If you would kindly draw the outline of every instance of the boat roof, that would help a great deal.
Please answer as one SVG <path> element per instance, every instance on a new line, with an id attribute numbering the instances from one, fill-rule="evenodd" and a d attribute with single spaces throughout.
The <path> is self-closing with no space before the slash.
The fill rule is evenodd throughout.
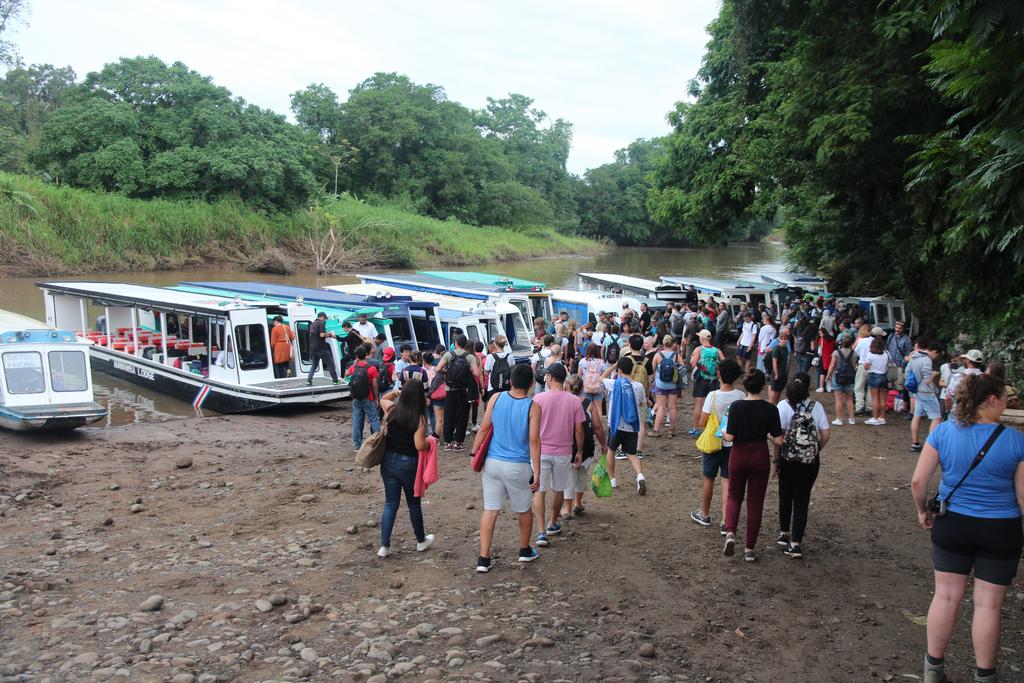
<path id="1" fill-rule="evenodd" d="M 127 283 L 97 282 L 36 282 L 37 286 L 51 292 L 94 299 L 100 305 L 142 306 L 170 312 L 175 312 L 219 315 L 232 310 L 278 307 L 278 302 L 266 300 L 248 301 L 242 302 L 230 297 L 179 291 L 174 289 Z"/>
<path id="2" fill-rule="evenodd" d="M 687 276 L 660 276 L 663 282 L 688 286 L 692 286 L 696 289 L 713 293 L 722 294 L 726 291 L 733 290 L 745 290 L 769 292 L 777 288 L 777 285 L 742 280 L 706 278 Z"/>
<path id="3" fill-rule="evenodd" d="M 612 306 L 602 309 L 608 312 L 614 312 L 620 308 L 623 302 L 638 306 L 640 301 L 637 297 L 593 290 L 549 290 L 553 300 L 562 300 L 572 303 L 584 303 L 602 310 L 601 305 L 609 304 Z"/>
<path id="4" fill-rule="evenodd" d="M 335 305 L 324 304 L 314 300 L 305 300 L 301 302 L 291 301 L 285 298 L 265 297 L 244 292 L 235 292 L 234 294 L 243 300 L 259 300 L 267 298 L 284 307 L 290 305 L 304 306 L 311 309 L 315 312 L 326 312 L 329 316 L 342 322 L 356 318 L 360 315 L 366 314 L 370 320 L 382 326 L 392 324 L 391 320 L 382 316 L 383 308 L 375 306 L 342 307 Z M 201 294 L 210 293 L 216 294 L 230 290 L 200 287 L 189 285 L 179 285 L 173 288 L 180 291 L 192 292 Z"/>
<path id="5" fill-rule="evenodd" d="M 304 303 L 319 304 L 344 309 L 354 314 L 365 313 L 370 316 L 383 313 L 383 306 L 367 304 L 363 297 L 352 297 L 320 289 L 256 282 L 228 282 L 212 281 L 210 282 L 180 282 L 178 288 L 184 291 L 194 291 L 200 293 L 228 292 L 230 296 L 241 295 L 244 300 L 253 298 L 276 300 L 283 304 L 296 302 L 301 298 Z"/>
<path id="6" fill-rule="evenodd" d="M 632 289 L 642 289 L 654 293 L 659 287 L 665 287 L 665 283 L 659 281 L 643 278 L 612 273 L 602 273 L 580 272 L 576 274 L 582 279 L 606 285 L 624 287 Z"/>
<path id="7" fill-rule="evenodd" d="M 12 312 L 4 310 L 0 310 L 0 333 L 12 331 L 35 330 L 48 330 L 52 329 L 49 325 L 35 319 Z"/>
<path id="8" fill-rule="evenodd" d="M 513 304 L 501 303 L 486 303 L 480 300 L 476 301 L 462 297 L 442 295 L 431 293 L 429 297 L 433 306 L 462 313 L 478 313 L 483 316 L 496 316 L 498 307 L 509 307 L 501 312 L 519 311 Z M 418 298 L 423 293 L 394 286 L 367 282 L 362 284 L 329 286 L 332 291 L 351 293 L 371 292 L 383 298 Z"/>
<path id="9" fill-rule="evenodd" d="M 504 289 L 511 287 L 517 290 L 529 290 L 538 289 L 542 290 L 546 288 L 546 283 L 503 275 L 471 271 L 417 271 L 421 275 L 460 282 L 468 284 L 472 283 Z"/>
<path id="10" fill-rule="evenodd" d="M 789 286 L 797 286 L 805 288 L 811 288 L 816 287 L 827 288 L 827 280 L 811 274 L 793 271 L 771 271 L 760 273 L 761 279 L 768 283 Z"/>
<path id="11" fill-rule="evenodd" d="M 205 283 L 179 283 L 180 285 L 192 287 L 202 287 L 242 293 L 243 292 L 260 296 L 297 301 L 300 296 L 305 301 L 355 310 L 366 309 L 368 315 L 373 315 L 382 311 L 386 314 L 411 308 L 431 308 L 429 303 L 397 299 L 385 302 L 369 300 L 366 295 L 347 295 L 331 288 L 319 289 L 271 283 L 221 282 L 207 282 Z M 371 308 L 377 309 L 370 313 Z"/>
<path id="12" fill-rule="evenodd" d="M 513 285 L 499 286 L 454 280 L 417 273 L 418 274 L 377 274 L 357 275 L 363 282 L 380 284 L 386 286 L 393 286 L 416 292 L 454 296 L 465 299 L 485 300 L 510 294 L 541 294 L 543 287 L 525 288 L 518 288 Z"/>

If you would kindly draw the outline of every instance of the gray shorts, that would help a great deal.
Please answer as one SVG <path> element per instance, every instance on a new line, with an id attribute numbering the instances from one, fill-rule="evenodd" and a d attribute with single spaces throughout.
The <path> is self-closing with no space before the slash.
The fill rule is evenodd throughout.
<path id="1" fill-rule="evenodd" d="M 590 488 L 591 480 L 591 476 L 588 470 L 587 466 L 573 467 L 570 463 L 571 474 L 569 484 L 563 491 L 566 501 L 574 497 L 576 493 L 584 493 Z"/>
<path id="2" fill-rule="evenodd" d="M 571 456 L 555 456 L 542 454 L 540 461 L 540 491 L 565 491 L 570 485 L 572 472 Z"/>
<path id="3" fill-rule="evenodd" d="M 492 511 L 503 509 L 506 500 L 508 500 L 510 508 L 515 513 L 528 512 L 531 508 L 533 494 L 529 487 L 533 472 L 531 463 L 517 463 L 491 458 L 486 458 L 482 474 L 484 509 Z"/>

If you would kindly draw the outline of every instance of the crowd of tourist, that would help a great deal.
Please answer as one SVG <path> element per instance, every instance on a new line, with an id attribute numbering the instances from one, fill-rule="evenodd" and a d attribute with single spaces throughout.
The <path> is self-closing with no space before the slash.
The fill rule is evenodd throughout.
<path id="1" fill-rule="evenodd" d="M 353 399 L 353 446 L 359 450 L 366 421 L 372 432 L 387 428 L 387 453 L 380 469 L 387 497 L 381 523 L 381 558 L 389 556 L 392 530 L 403 491 L 420 551 L 432 544 L 414 488 L 418 455 L 432 443 L 438 450 L 482 457 L 483 504 L 477 572 L 490 572 L 496 520 L 506 505 L 518 516 L 518 561 L 534 562 L 573 517 L 586 514 L 585 496 L 592 483 L 590 472 L 600 459 L 614 490 L 620 487 L 616 461 L 628 461 L 637 495 L 647 495 L 650 484 L 643 470 L 646 439 L 691 437 L 702 454 L 702 484 L 690 519 L 705 528 L 714 524 L 715 479 L 721 479 L 718 525 L 725 557 L 734 556 L 740 528 L 743 560 L 755 563 L 768 485 L 777 479 L 779 505 L 777 542 L 786 557 L 802 558 L 813 489 L 827 444 L 859 423 L 875 429 L 900 416 L 909 421 L 910 450 L 920 454 L 912 489 L 922 525 L 932 533 L 936 591 L 929 614 L 925 679 L 930 683 L 944 682 L 943 657 L 969 577 L 974 572 L 974 634 L 978 681 L 994 681 L 1001 606 L 1022 554 L 1021 510 L 1024 506 L 1024 435 L 998 425 L 1002 412 L 1017 399 L 1000 363 L 987 363 L 980 349 L 946 351 L 938 341 L 910 335 L 902 320 L 888 332 L 864 319 L 860 309 L 821 299 L 798 302 L 781 311 L 741 306 L 735 317 L 724 302 L 709 301 L 603 313 L 584 325 L 562 312 L 552 321 L 536 320 L 532 361 L 517 363 L 504 337 L 496 337 L 486 345 L 455 333 L 450 345 L 425 354 L 403 345 L 398 352 L 368 339 L 351 346 L 345 362 Z M 926 489 L 937 467 L 942 474 L 938 493 L 929 502 Z M 679 412 L 681 395 L 693 396 L 693 414 Z M 832 392 L 834 418 L 829 420 L 822 398 Z M 475 432 L 475 443 L 467 450 L 467 436 Z"/>

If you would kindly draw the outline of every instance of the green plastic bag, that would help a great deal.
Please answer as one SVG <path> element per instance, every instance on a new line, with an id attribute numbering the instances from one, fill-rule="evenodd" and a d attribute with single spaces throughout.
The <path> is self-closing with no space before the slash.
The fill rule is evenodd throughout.
<path id="1" fill-rule="evenodd" d="M 601 454 L 599 460 L 592 473 L 591 487 L 594 494 L 598 497 L 610 497 L 612 493 L 611 479 L 607 470 L 605 454 Z"/>

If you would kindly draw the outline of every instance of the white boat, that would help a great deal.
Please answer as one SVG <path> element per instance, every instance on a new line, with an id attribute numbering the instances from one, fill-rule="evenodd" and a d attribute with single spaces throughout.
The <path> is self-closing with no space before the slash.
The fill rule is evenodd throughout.
<path id="1" fill-rule="evenodd" d="M 761 278 L 766 283 L 779 286 L 802 289 L 806 292 L 823 293 L 828 293 L 828 281 L 812 274 L 793 271 L 771 271 L 759 273 Z"/>
<path id="2" fill-rule="evenodd" d="M 88 352 L 91 342 L 76 335 L 72 331 L 57 329 L 30 318 L 0 310 L 0 427 L 15 431 L 72 429 L 99 421 L 107 415 L 107 409 L 94 401 L 90 361 Z"/>
<path id="3" fill-rule="evenodd" d="M 689 294 L 687 290 L 679 285 L 643 278 L 612 273 L 578 272 L 580 290 L 591 290 L 637 297 L 642 303 L 646 303 L 652 307 L 663 308 L 666 302 L 689 301 L 696 303 L 696 297 Z"/>
<path id="4" fill-rule="evenodd" d="M 281 406 L 309 406 L 339 401 L 348 396 L 347 383 L 334 384 L 320 369 L 310 385 L 305 378 L 312 366 L 308 348 L 308 327 L 316 316 L 315 309 L 300 302 L 285 305 L 271 301 L 253 301 L 123 283 L 85 282 L 44 282 L 36 284 L 43 290 L 48 325 L 75 330 L 94 341 L 89 350 L 97 370 L 190 402 L 199 411 L 204 408 L 222 413 L 240 413 Z M 294 377 L 275 379 L 270 348 L 270 318 L 281 314 L 297 336 L 291 361 Z M 98 324 L 93 330 L 89 321 L 96 319 Z"/>
<path id="5" fill-rule="evenodd" d="M 532 352 L 532 346 L 522 341 L 530 339 L 520 311 L 514 304 L 500 302 L 494 303 L 432 293 L 425 293 L 373 283 L 355 285 L 337 285 L 324 287 L 329 290 L 351 294 L 373 295 L 380 300 L 386 300 L 389 296 L 418 298 L 423 297 L 437 303 L 437 312 L 446 346 L 453 343 L 451 331 L 457 328 L 472 342 L 481 341 L 485 344 L 499 335 L 511 338 L 506 329 L 510 324 L 515 326 L 517 342 L 507 345 L 517 360 L 527 358 Z"/>
<path id="6" fill-rule="evenodd" d="M 628 307 L 639 314 L 640 308 L 640 301 L 635 297 L 597 291 L 559 290 L 549 290 L 552 301 L 552 306 L 556 315 L 564 311 L 572 318 L 583 324 L 597 322 L 599 314 L 603 312 L 620 316 L 623 310 Z"/>

